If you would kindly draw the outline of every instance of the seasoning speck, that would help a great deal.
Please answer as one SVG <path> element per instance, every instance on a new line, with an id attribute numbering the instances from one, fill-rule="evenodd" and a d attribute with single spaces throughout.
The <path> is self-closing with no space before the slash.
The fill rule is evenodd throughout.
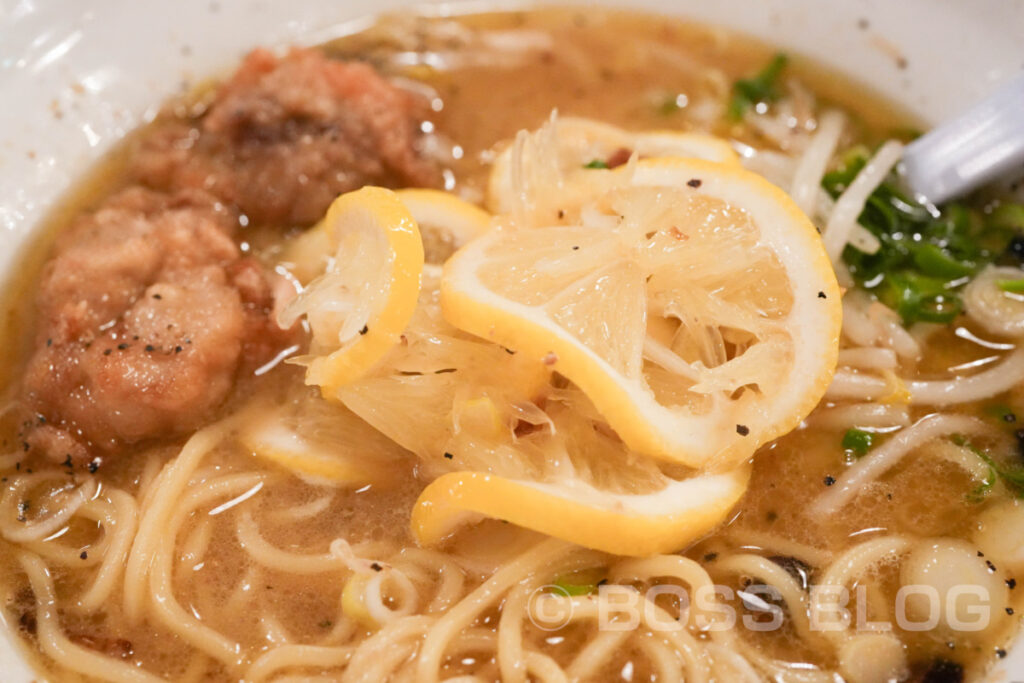
<path id="1" fill-rule="evenodd" d="M 359 331 L 359 335 L 364 335 L 368 333 L 368 325 L 364 325 Z"/>
<path id="2" fill-rule="evenodd" d="M 823 299 L 827 299 L 827 295 L 823 291 L 819 291 L 817 295 L 819 299 L 820 298 Z"/>
<path id="3" fill-rule="evenodd" d="M 84 560 L 88 559 L 88 555 L 87 551 L 83 550 L 79 555 L 80 559 Z"/>
<path id="4" fill-rule="evenodd" d="M 447 459 L 451 460 L 455 457 L 454 456 L 453 454 L 449 452 L 445 452 L 444 454 L 444 458 Z"/>
<path id="5" fill-rule="evenodd" d="M 835 485 L 836 481 L 835 477 L 831 475 L 827 475 L 824 479 L 824 483 L 826 486 L 830 486 Z"/>
<path id="6" fill-rule="evenodd" d="M 699 188 L 702 184 L 702 180 L 695 178 L 688 180 L 687 185 L 692 188 Z"/>
<path id="7" fill-rule="evenodd" d="M 744 436 L 748 436 L 750 431 L 748 426 L 740 424 L 736 424 L 736 431 L 739 435 Z"/>
<path id="8" fill-rule="evenodd" d="M 154 345 L 148 344 L 145 347 L 145 351 L 148 352 L 153 352 L 155 349 Z"/>
<path id="9" fill-rule="evenodd" d="M 1017 583 L 1015 578 L 1010 578 L 1005 581 L 1007 587 L 1011 590 L 1015 589 Z"/>
<path id="10" fill-rule="evenodd" d="M 372 570 L 378 572 L 382 570 L 384 568 L 378 562 L 374 562 L 370 565 Z"/>
<path id="11" fill-rule="evenodd" d="M 117 349 L 120 350 L 125 350 L 129 348 L 129 344 L 125 343 L 121 342 L 123 343 L 118 344 Z"/>

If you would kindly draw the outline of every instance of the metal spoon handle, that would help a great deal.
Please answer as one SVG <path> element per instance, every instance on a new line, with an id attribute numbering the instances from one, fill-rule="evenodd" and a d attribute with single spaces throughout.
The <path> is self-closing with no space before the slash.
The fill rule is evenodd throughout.
<path id="1" fill-rule="evenodd" d="M 903 159 L 905 178 L 914 194 L 936 205 L 952 197 L 966 193 L 1002 175 L 1021 170 L 1024 165 L 1024 76 L 1015 79 L 981 102 L 956 118 L 935 128 L 906 147 Z"/>

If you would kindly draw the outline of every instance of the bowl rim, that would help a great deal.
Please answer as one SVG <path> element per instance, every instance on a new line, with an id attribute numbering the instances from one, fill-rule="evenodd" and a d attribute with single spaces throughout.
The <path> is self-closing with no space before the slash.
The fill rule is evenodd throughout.
<path id="1" fill-rule="evenodd" d="M 14 93 L 0 110 L 0 230 L 8 248 L 0 251 L 0 272 L 6 297 L 14 264 L 26 258 L 40 221 L 85 170 L 141 122 L 151 119 L 160 103 L 175 93 L 180 78 L 215 73 L 254 44 L 312 43 L 366 26 L 365 5 L 355 1 L 295 0 L 291 3 L 184 0 L 174 3 L 136 3 L 131 0 L 63 0 L 46 3 L 21 2 L 0 16 L 0 71 L 0 93 Z M 956 112 L 961 101 L 980 96 L 1024 69 L 1016 37 L 1024 34 L 1024 4 L 987 0 L 959 4 L 948 0 L 910 0 L 882 5 L 872 0 L 829 0 L 823 13 L 821 0 L 723 0 L 713 3 L 638 0 L 601 5 L 684 16 L 757 36 L 772 35 L 779 44 L 849 74 L 838 57 L 852 58 L 870 73 L 868 88 L 890 96 L 906 93 L 913 112 L 931 123 Z M 41 674 L 25 665 L 35 657 L 15 634 L 17 628 L 0 610 L 0 669 L 12 683 L 37 679 Z M 510 9 L 550 3 L 517 2 L 377 0 L 375 11 L 412 10 L 442 15 L 484 9 Z M 1013 672 L 1024 672 L 1024 633 L 1019 632 L 1007 657 L 990 670 L 989 680 L 1008 680 Z M 955 97 L 942 89 L 950 73 L 960 89 Z M 564 0 L 557 5 L 587 7 L 594 4 L 585 0 Z M 127 57 L 112 68 L 108 62 L 112 49 Z M 970 84 L 964 83 L 962 74 L 975 74 Z"/>

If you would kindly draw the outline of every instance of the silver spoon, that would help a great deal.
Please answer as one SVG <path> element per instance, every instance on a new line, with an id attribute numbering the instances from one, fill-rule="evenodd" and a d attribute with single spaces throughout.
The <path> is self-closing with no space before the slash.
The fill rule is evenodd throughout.
<path id="1" fill-rule="evenodd" d="M 962 195 L 1003 175 L 1024 171 L 1024 76 L 1020 76 L 1001 88 L 992 95 L 959 116 L 935 128 L 906 147 L 903 157 L 905 178 L 912 192 L 919 198 L 937 205 L 955 196 Z"/>

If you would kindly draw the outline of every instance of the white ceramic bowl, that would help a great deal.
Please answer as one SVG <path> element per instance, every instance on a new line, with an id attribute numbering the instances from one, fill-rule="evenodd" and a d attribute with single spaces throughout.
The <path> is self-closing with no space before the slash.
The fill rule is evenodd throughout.
<path id="1" fill-rule="evenodd" d="M 33 227 L 69 184 L 124 135 L 152 115 L 163 100 L 197 78 L 227 69 L 248 49 L 258 44 L 312 43 L 362 26 L 366 13 L 389 11 L 419 4 L 400 0 L 378 0 L 374 3 L 340 0 L 181 0 L 170 2 L 142 2 L 133 0 L 0 0 L 0 276 L 7 275 Z M 634 0 L 630 6 L 675 14 L 743 31 L 816 59 L 867 84 L 929 122 L 939 122 L 1024 69 L 1024 3 L 1020 0 L 719 0 Z M 10 641 L 0 635 L 0 679 L 12 683 L 36 679 Z M 1022 640 L 991 679 L 1024 678 L 1024 644 Z M 431 12 L 451 12 L 494 7 L 494 3 L 433 3 L 426 5 Z"/>

